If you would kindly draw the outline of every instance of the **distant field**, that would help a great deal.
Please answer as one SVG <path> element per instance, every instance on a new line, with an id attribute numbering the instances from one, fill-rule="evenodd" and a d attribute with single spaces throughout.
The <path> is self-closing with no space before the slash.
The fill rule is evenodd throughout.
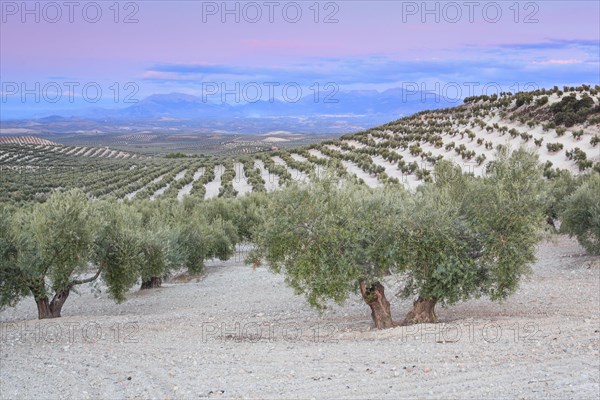
<path id="1" fill-rule="evenodd" d="M 9 201 L 41 200 L 55 190 L 79 187 L 94 197 L 112 196 L 130 199 L 165 197 L 181 199 L 187 195 L 209 198 L 216 196 L 241 194 L 250 191 L 271 191 L 294 181 L 306 181 L 326 170 L 332 170 L 335 174 L 356 179 L 372 187 L 388 184 L 401 184 L 413 189 L 421 183 L 432 179 L 431 172 L 440 159 L 450 160 L 476 175 L 484 175 L 486 164 L 493 160 L 497 147 L 501 144 L 515 149 L 522 146 L 536 151 L 545 168 L 546 177 L 552 177 L 560 168 L 576 173 L 600 169 L 600 109 L 598 91 L 587 86 L 562 91 L 556 89 L 489 98 L 485 96 L 471 99 L 463 106 L 448 109 L 422 112 L 379 127 L 333 139 L 323 135 L 295 134 L 280 132 L 258 135 L 213 134 L 209 135 L 126 134 L 110 135 L 64 135 L 49 142 L 43 138 L 11 135 L 0 137 L 0 200 Z M 170 153 L 182 153 L 190 157 L 168 159 L 164 157 Z M 580 106 L 587 114 L 571 112 Z"/>
<path id="2" fill-rule="evenodd" d="M 187 154 L 235 155 L 271 150 L 275 146 L 279 148 L 284 147 L 297 147 L 317 143 L 324 140 L 336 138 L 334 135 L 277 133 L 257 135 L 247 134 L 226 134 L 222 133 L 204 134 L 137 134 L 108 134 L 86 135 L 74 134 L 54 135 L 54 141 L 66 146 L 109 147 L 126 151 L 154 155 L 164 155 L 170 152 L 183 152 Z"/>

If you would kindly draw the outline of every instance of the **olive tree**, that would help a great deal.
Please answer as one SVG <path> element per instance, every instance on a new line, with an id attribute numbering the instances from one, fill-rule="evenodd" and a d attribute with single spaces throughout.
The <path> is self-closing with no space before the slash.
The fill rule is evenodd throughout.
<path id="1" fill-rule="evenodd" d="M 16 209 L 0 204 L 0 307 L 15 305 L 22 297 L 31 295 L 36 303 L 39 319 L 60 317 L 63 305 L 76 286 L 94 281 L 102 276 L 108 286 L 109 293 L 118 301 L 124 300 L 124 293 L 135 281 L 140 263 L 137 244 L 133 242 L 133 231 L 128 219 L 128 213 L 116 202 L 90 202 L 82 191 L 75 190 L 70 192 L 53 194 L 45 203 L 26 206 Z"/>
<path id="2" fill-rule="evenodd" d="M 535 259 L 535 246 L 540 239 L 544 221 L 544 205 L 542 172 L 535 155 L 520 149 L 510 154 L 507 149 L 501 149 L 495 161 L 488 166 L 487 175 L 483 178 L 476 178 L 463 175 L 456 168 L 441 162 L 436 171 L 436 182 L 422 187 L 409 202 L 400 224 L 399 239 L 397 243 L 398 265 L 408 274 L 403 294 L 419 296 L 404 321 L 405 324 L 436 321 L 435 306 L 438 302 L 449 304 L 484 295 L 494 300 L 504 299 L 517 289 L 522 275 L 530 272 L 530 265 Z"/>
<path id="3" fill-rule="evenodd" d="M 266 204 L 267 195 L 263 193 L 253 193 L 237 198 L 215 198 L 201 202 L 191 199 L 184 200 L 184 208 L 188 211 L 198 210 L 196 211 L 205 216 L 209 223 L 218 220 L 231 223 L 237 232 L 237 237 L 231 236 L 232 241 L 250 241 L 253 230 L 259 222 L 261 210 Z"/>
<path id="4" fill-rule="evenodd" d="M 228 260 L 234 253 L 238 236 L 236 228 L 231 221 L 225 220 L 219 216 L 209 216 L 204 207 L 199 206 L 189 209 L 185 214 L 185 220 L 180 223 L 177 240 L 178 245 L 178 249 L 182 258 L 183 265 L 190 273 L 198 273 L 203 270 L 205 260 L 213 258 L 217 258 L 221 260 Z"/>
<path id="5" fill-rule="evenodd" d="M 565 200 L 570 194 L 574 193 L 581 184 L 581 178 L 575 177 L 567 170 L 559 170 L 556 175 L 549 179 L 546 183 L 546 197 L 547 201 L 546 208 L 547 221 L 549 225 L 553 227 L 555 232 L 558 232 L 557 225 L 557 221 L 560 221 L 560 216 L 565 206 Z"/>
<path id="6" fill-rule="evenodd" d="M 20 299 L 32 293 L 33 282 L 29 280 L 19 261 L 20 257 L 20 249 L 17 244 L 16 238 L 17 234 L 13 222 L 16 210 L 14 207 L 4 203 L 0 203 L 0 309 L 9 306 L 13 306 L 17 304 Z"/>
<path id="7" fill-rule="evenodd" d="M 0 282 L 2 293 L 3 305 L 14 304 L 20 296 L 31 294 L 36 302 L 39 319 L 59 317 L 64 303 L 74 286 L 94 280 L 99 276 L 99 270 L 90 277 L 83 278 L 79 276 L 87 271 L 87 260 L 92 251 L 93 239 L 93 230 L 96 222 L 85 195 L 80 190 L 61 194 L 56 194 L 50 197 L 46 203 L 27 206 L 11 212 L 4 208 L 2 233 L 3 249 Z"/>
<path id="8" fill-rule="evenodd" d="M 21 298 L 32 295 L 37 305 L 39 318 L 60 317 L 63 305 L 76 286 L 102 279 L 107 286 L 108 294 L 118 302 L 125 300 L 126 292 L 141 279 L 143 288 L 159 286 L 163 277 L 175 268 L 184 267 L 193 272 L 202 270 L 204 260 L 215 257 L 226 259 L 232 256 L 238 235 L 236 225 L 215 215 L 209 218 L 202 202 L 191 210 L 175 202 L 144 202 L 124 203 L 111 200 L 91 201 L 80 190 L 64 193 L 54 193 L 44 204 L 34 204 L 17 208 L 0 203 L 0 307 L 15 305 Z"/>
<path id="9" fill-rule="evenodd" d="M 561 220 L 561 232 L 569 234 L 571 236 L 575 236 L 579 242 L 586 250 L 589 254 L 596 255 L 600 254 L 600 175 L 596 174 L 585 175 L 580 186 L 571 194 L 564 198 L 559 216 Z"/>
<path id="10" fill-rule="evenodd" d="M 94 250 L 90 261 L 102 272 L 101 276 L 108 288 L 108 293 L 118 302 L 125 301 L 125 293 L 138 281 L 139 271 L 143 268 L 145 260 L 143 256 L 142 245 L 138 234 L 139 216 L 129 205 L 112 201 L 107 201 L 98 205 L 97 209 L 103 223 L 96 229 L 94 244 Z"/>
<path id="11" fill-rule="evenodd" d="M 544 219 L 541 170 L 535 155 L 519 150 L 511 154 L 505 149 L 500 149 L 497 160 L 490 164 L 485 178 L 476 178 L 462 173 L 459 168 L 442 161 L 435 169 L 435 182 L 424 184 L 414 195 L 394 186 L 374 190 L 361 186 L 324 179 L 307 186 L 294 186 L 273 195 L 260 225 L 254 235 L 256 247 L 248 262 L 267 261 L 271 270 L 285 274 L 287 283 L 299 294 L 304 294 L 312 306 L 322 308 L 328 298 L 341 304 L 353 290 L 359 289 L 365 302 L 371 307 L 375 327 L 386 328 L 394 325 L 380 278 L 391 273 L 404 274 L 404 296 L 417 296 L 413 307 L 404 320 L 404 324 L 436 321 L 435 309 L 436 303 L 449 304 L 485 295 L 494 300 L 504 299 L 516 290 L 521 276 L 529 271 L 529 265 L 535 258 L 535 248 Z"/>
<path id="12" fill-rule="evenodd" d="M 383 276 L 388 275 L 393 263 L 390 245 L 394 242 L 394 216 L 390 214 L 403 204 L 402 198 L 407 194 L 401 188 L 392 188 L 375 192 L 362 185 L 350 183 L 342 184 L 328 177 L 307 186 L 293 185 L 285 190 L 273 193 L 263 216 L 263 221 L 253 234 L 255 248 L 246 261 L 258 264 L 264 259 L 272 271 L 285 274 L 287 283 L 299 294 L 305 295 L 310 305 L 322 310 L 328 299 L 341 304 L 351 292 L 360 289 L 364 300 L 370 307 L 375 325 L 379 328 L 387 328 L 393 325 L 389 304 L 380 281 Z"/>
<path id="13" fill-rule="evenodd" d="M 145 200 L 133 204 L 133 208 L 138 214 L 137 220 L 138 224 L 137 233 L 137 238 L 143 260 L 139 273 L 141 280 L 141 289 L 147 289 L 160 287 L 164 276 L 171 270 L 181 265 L 183 261 L 182 254 L 178 246 L 178 223 L 180 219 L 178 212 L 178 203 L 160 200 L 151 201 Z"/>
<path id="14" fill-rule="evenodd" d="M 188 200 L 182 204 L 170 201 L 147 201 L 134 204 L 140 216 L 138 236 L 144 261 L 139 271 L 142 282 L 141 289 L 160 287 L 164 277 L 174 270 L 182 267 L 193 273 L 201 272 L 204 266 L 204 261 L 213 258 L 225 260 L 232 256 L 239 238 L 238 229 L 234 223 L 239 214 L 235 199 L 219 199 L 207 201 Z"/>

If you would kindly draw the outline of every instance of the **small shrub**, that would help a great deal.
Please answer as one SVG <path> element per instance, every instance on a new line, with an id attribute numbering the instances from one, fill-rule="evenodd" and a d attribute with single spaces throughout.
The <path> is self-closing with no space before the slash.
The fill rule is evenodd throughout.
<path id="1" fill-rule="evenodd" d="M 578 131 L 574 131 L 573 130 L 572 135 L 576 140 L 580 140 L 584 133 L 583 129 L 582 129 Z"/>
<path id="2" fill-rule="evenodd" d="M 540 107 L 548 103 L 549 99 L 548 100 L 548 96 L 544 96 L 536 100 L 536 104 L 539 108 Z"/>
<path id="3" fill-rule="evenodd" d="M 524 132 L 520 134 L 521 139 L 525 141 L 526 142 L 528 142 L 533 136 L 530 134 L 528 134 Z"/>
<path id="4" fill-rule="evenodd" d="M 549 152 L 554 153 L 559 151 L 563 149 L 563 147 L 564 147 L 562 143 L 548 143 L 546 146 Z"/>

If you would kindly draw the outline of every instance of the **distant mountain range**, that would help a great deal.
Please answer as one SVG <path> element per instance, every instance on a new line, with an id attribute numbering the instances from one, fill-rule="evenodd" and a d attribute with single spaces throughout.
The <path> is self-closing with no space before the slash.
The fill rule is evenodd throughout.
<path id="1" fill-rule="evenodd" d="M 303 133 L 347 133 L 361 130 L 409 115 L 422 110 L 456 106 L 457 102 L 428 95 L 425 102 L 420 93 L 407 92 L 398 88 L 381 92 L 370 90 L 340 91 L 326 101 L 323 95 L 317 101 L 312 94 L 294 102 L 277 100 L 235 104 L 219 103 L 188 94 L 177 93 L 152 95 L 130 106 L 120 109 L 92 108 L 71 112 L 61 112 L 41 118 L 0 120 L 0 133 L 8 134 L 16 129 L 25 130 L 29 133 L 86 133 L 159 132 L 190 133 L 199 132 L 248 133 L 257 134 L 278 130 Z"/>

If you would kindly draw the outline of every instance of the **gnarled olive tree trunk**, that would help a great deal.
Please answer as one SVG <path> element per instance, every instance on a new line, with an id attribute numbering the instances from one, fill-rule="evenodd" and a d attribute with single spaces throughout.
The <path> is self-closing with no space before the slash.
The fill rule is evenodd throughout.
<path id="1" fill-rule="evenodd" d="M 55 293 L 51 301 L 48 300 L 45 288 L 45 284 L 43 280 L 37 281 L 29 286 L 29 288 L 34 297 L 38 311 L 38 319 L 55 318 L 61 317 L 62 308 L 69 295 L 71 290 L 74 286 L 92 282 L 98 278 L 102 270 L 100 267 L 93 276 L 85 279 L 75 279 L 71 281 L 63 288 Z"/>
<path id="2" fill-rule="evenodd" d="M 56 293 L 50 302 L 47 296 L 39 296 L 35 298 L 37 306 L 38 312 L 38 319 L 55 318 L 61 317 L 62 308 L 64 304 L 70 293 L 70 288 Z"/>
<path id="3" fill-rule="evenodd" d="M 434 298 L 430 299 L 424 299 L 420 296 L 413 304 L 413 309 L 406 316 L 403 325 L 407 325 L 421 323 L 432 323 L 436 322 L 437 318 L 435 314 L 435 306 L 438 300 Z"/>
<path id="4" fill-rule="evenodd" d="M 385 296 L 384 287 L 380 282 L 375 282 L 367 288 L 364 281 L 360 281 L 359 284 L 362 296 L 366 304 L 371 308 L 372 316 L 375 326 L 379 329 L 392 328 L 394 325 L 391 315 L 390 304 Z"/>
<path id="5" fill-rule="evenodd" d="M 140 290 L 148 289 L 157 288 L 161 287 L 162 283 L 162 278 L 160 277 L 150 277 L 149 279 L 145 280 L 143 280 L 141 286 Z"/>

